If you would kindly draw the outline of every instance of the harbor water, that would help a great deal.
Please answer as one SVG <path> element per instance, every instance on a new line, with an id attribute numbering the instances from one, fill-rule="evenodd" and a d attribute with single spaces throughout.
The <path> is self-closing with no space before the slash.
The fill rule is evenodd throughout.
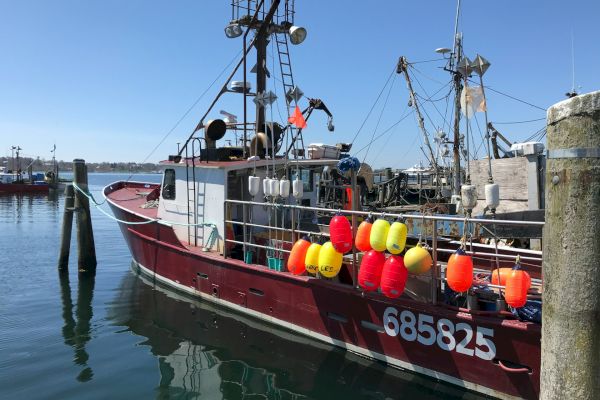
<path id="1" fill-rule="evenodd" d="M 62 195 L 0 196 L 0 399 L 134 399 L 146 398 L 259 399 L 479 399 L 478 395 L 459 388 L 359 357 L 299 335 L 173 292 L 139 276 L 132 267 L 130 253 L 116 222 L 92 208 L 92 216 L 98 263 L 96 277 L 78 277 L 75 234 L 72 241 L 69 271 L 61 274 L 56 269 L 64 200 Z M 128 178 L 126 174 L 89 174 L 90 189 L 98 201 L 102 201 L 101 188 L 108 183 Z M 132 180 L 160 182 L 160 175 L 135 175 Z"/>

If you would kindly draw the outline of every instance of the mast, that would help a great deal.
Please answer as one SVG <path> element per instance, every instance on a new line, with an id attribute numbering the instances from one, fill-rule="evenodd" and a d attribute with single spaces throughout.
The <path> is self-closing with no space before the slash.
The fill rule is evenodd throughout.
<path id="1" fill-rule="evenodd" d="M 458 23 L 460 12 L 460 0 L 458 0 L 455 25 L 453 59 L 450 60 L 450 69 L 453 74 L 453 78 L 455 93 L 455 102 L 454 107 L 455 111 L 453 129 L 453 195 L 460 195 L 461 178 L 460 157 L 460 95 L 462 90 L 461 77 L 459 73 L 453 67 L 458 66 L 462 55 L 462 40 L 461 36 L 458 32 Z M 452 64 L 452 60 L 454 60 L 454 66 Z"/>
<path id="2" fill-rule="evenodd" d="M 256 58 L 256 94 L 264 93 L 266 89 L 266 64 L 267 42 L 268 37 L 270 34 L 267 29 L 259 29 L 255 40 Z M 265 127 L 265 106 L 260 102 L 256 102 L 256 123 L 255 127 L 256 133 L 261 132 Z M 244 148 L 245 146 L 245 140 L 244 142 Z"/>
<path id="3" fill-rule="evenodd" d="M 408 63 L 405 57 L 403 55 L 398 62 L 397 72 L 400 73 L 404 72 L 405 78 L 410 95 L 411 101 L 415 109 L 417 116 L 419 126 L 424 138 L 424 141 L 428 149 L 431 160 L 431 164 L 436 172 L 436 174 L 438 169 L 436 159 L 429 140 L 428 134 L 425 128 L 424 123 L 424 119 L 421 114 L 418 104 L 407 69 Z"/>

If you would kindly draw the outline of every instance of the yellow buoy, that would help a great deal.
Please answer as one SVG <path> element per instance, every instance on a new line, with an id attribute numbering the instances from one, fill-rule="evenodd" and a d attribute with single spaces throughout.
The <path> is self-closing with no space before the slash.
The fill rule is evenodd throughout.
<path id="1" fill-rule="evenodd" d="M 373 224 L 370 235 L 370 242 L 372 249 L 380 252 L 386 250 L 386 242 L 389 230 L 390 230 L 390 225 L 388 221 L 384 219 L 377 219 Z"/>
<path id="2" fill-rule="evenodd" d="M 427 272 L 431 268 L 432 264 L 432 258 L 430 254 L 420 243 L 415 246 L 407 251 L 404 257 L 404 262 L 406 267 L 410 273 L 417 274 L 421 274 Z"/>
<path id="3" fill-rule="evenodd" d="M 335 277 L 339 272 L 341 268 L 343 255 L 335 250 L 331 242 L 327 242 L 323 244 L 319 253 L 318 261 L 318 265 L 319 273 L 323 276 L 329 278 Z"/>
<path id="4" fill-rule="evenodd" d="M 386 247 L 389 252 L 395 255 L 400 254 L 404 250 L 406 242 L 407 236 L 407 227 L 404 223 L 398 222 L 394 222 L 391 226 L 388 233 L 386 241 Z"/>
<path id="5" fill-rule="evenodd" d="M 307 272 L 312 275 L 316 275 L 317 269 L 318 271 L 319 254 L 322 246 L 317 243 L 312 243 L 307 250 L 305 258 L 305 267 Z"/>

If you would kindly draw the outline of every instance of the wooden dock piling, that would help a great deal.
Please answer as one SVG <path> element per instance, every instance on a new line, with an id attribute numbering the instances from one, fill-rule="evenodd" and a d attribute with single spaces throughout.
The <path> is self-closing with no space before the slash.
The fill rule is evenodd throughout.
<path id="1" fill-rule="evenodd" d="M 63 221 L 61 235 L 61 244 L 58 263 L 58 267 L 60 270 L 64 270 L 68 269 L 72 229 L 73 212 L 74 204 L 74 189 L 71 183 L 65 187 L 65 199 Z"/>
<path id="2" fill-rule="evenodd" d="M 75 194 L 75 207 L 77 210 L 77 224 L 78 262 L 78 268 L 80 272 L 94 272 L 97 264 L 89 203 L 88 197 L 84 194 L 77 190 Z M 76 158 L 73 162 L 73 170 L 74 172 L 73 181 L 82 191 L 87 192 L 88 188 L 87 167 L 84 160 Z"/>
<path id="3" fill-rule="evenodd" d="M 600 278 L 599 264 L 600 258 L 600 90 L 569 99 L 556 104 L 548 110 L 547 127 L 546 207 L 543 241 L 543 302 L 541 385 L 540 399 L 600 399 L 600 393 Z"/>

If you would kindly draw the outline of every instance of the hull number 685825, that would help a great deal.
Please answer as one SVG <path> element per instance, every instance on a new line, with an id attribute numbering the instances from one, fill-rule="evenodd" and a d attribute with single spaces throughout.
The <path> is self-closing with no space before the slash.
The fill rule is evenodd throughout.
<path id="1" fill-rule="evenodd" d="M 492 360 L 496 354 L 496 347 L 492 340 L 494 333 L 493 329 L 476 326 L 475 331 L 475 342 L 474 347 L 471 343 L 474 335 L 474 331 L 471 325 L 463 322 L 454 324 L 451 320 L 444 318 L 435 321 L 431 315 L 414 313 L 408 310 L 403 310 L 398 316 L 398 310 L 393 307 L 387 307 L 383 316 L 383 323 L 386 333 L 393 337 L 400 335 L 405 341 L 411 342 L 415 341 L 428 346 L 436 345 L 446 351 L 452 351 L 469 356 L 475 356 L 485 360 Z M 462 339 L 457 342 L 457 337 Z M 464 332 L 464 336 L 458 332 Z"/>

